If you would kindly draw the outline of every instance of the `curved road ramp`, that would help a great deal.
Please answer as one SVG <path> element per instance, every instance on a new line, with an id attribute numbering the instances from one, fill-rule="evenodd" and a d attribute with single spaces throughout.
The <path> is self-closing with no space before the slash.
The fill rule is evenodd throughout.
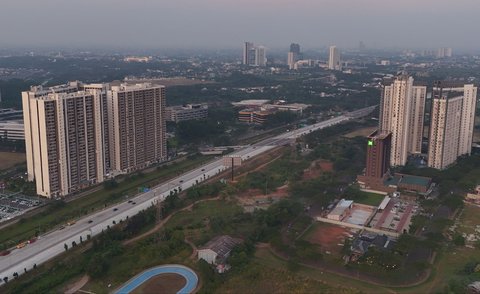
<path id="1" fill-rule="evenodd" d="M 191 269 L 185 266 L 172 264 L 173 265 L 163 265 L 148 269 L 131 279 L 120 288 L 113 293 L 118 294 L 126 294 L 130 293 L 138 287 L 147 281 L 151 278 L 163 274 L 177 274 L 185 278 L 186 282 L 185 286 L 176 293 L 181 294 L 188 294 L 192 293 L 196 288 L 198 284 L 198 277 L 196 273 Z"/>

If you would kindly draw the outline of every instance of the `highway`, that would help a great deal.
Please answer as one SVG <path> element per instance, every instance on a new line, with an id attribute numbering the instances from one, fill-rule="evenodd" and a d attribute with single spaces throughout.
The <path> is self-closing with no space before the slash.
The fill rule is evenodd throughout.
<path id="1" fill-rule="evenodd" d="M 60 254 L 65 251 L 64 245 L 72 246 L 72 241 L 80 245 L 80 238 L 85 241 L 88 235 L 93 236 L 97 235 L 107 228 L 128 218 L 153 205 L 158 201 L 162 201 L 173 191 L 180 188 L 185 190 L 206 180 L 228 169 L 223 164 L 223 158 L 215 159 L 215 160 L 161 184 L 144 193 L 138 195 L 125 202 L 120 203 L 89 215 L 77 220 L 75 224 L 52 231 L 40 236 L 36 242 L 19 249 L 13 249 L 9 255 L 0 256 L 0 285 L 4 284 L 3 278 L 7 277 L 11 281 L 15 272 L 21 275 L 32 269 L 34 265 L 39 265 Z M 229 155 L 240 157 L 245 161 L 274 148 L 291 142 L 301 136 L 316 130 L 325 128 L 370 114 L 376 106 L 366 108 L 308 126 L 287 132 L 248 146 Z"/>

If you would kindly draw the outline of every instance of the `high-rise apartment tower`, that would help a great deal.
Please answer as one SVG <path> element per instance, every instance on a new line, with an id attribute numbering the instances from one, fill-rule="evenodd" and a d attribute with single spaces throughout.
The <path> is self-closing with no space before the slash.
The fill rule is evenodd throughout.
<path id="1" fill-rule="evenodd" d="M 393 166 L 401 166 L 405 165 L 409 154 L 421 153 L 424 117 L 425 103 L 427 87 L 422 85 L 414 85 L 414 79 L 406 74 L 401 74 L 392 81 L 385 81 L 384 83 L 380 109 L 379 127 L 381 131 L 392 132 L 392 143 L 390 164 Z"/>
<path id="2" fill-rule="evenodd" d="M 335 46 L 330 46 L 329 51 L 329 55 L 328 68 L 331 70 L 342 70 L 341 60 L 340 53 L 339 49 Z"/>

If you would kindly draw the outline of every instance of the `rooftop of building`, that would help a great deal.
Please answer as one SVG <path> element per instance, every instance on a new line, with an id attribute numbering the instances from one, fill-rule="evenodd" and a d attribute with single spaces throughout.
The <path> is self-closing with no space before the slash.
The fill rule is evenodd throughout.
<path id="1" fill-rule="evenodd" d="M 222 235 L 214 238 L 198 250 L 209 249 L 216 253 L 219 256 L 216 258 L 221 258 L 227 256 L 231 251 L 234 247 L 242 243 L 244 241 L 243 240 L 226 235 Z"/>
<path id="2" fill-rule="evenodd" d="M 387 138 L 390 134 L 391 136 L 391 132 L 386 131 L 382 131 L 377 129 L 368 136 L 368 139 L 375 140 L 381 140 Z"/>
<path id="3" fill-rule="evenodd" d="M 23 113 L 23 110 L 18 110 L 11 108 L 2 108 L 4 109 L 0 109 L 0 115 L 5 114 L 10 114 Z"/>
<path id="4" fill-rule="evenodd" d="M 242 100 L 237 102 L 232 102 L 232 105 L 237 106 L 260 106 L 268 103 L 271 100 L 265 99 L 250 99 L 246 100 Z"/>
<path id="5" fill-rule="evenodd" d="M 165 88 L 165 86 L 161 85 L 159 85 L 147 82 L 143 82 L 145 83 L 128 84 L 130 83 L 121 83 L 118 85 L 112 85 L 111 89 L 114 91 L 130 91 L 141 90 L 157 88 Z"/>
<path id="6" fill-rule="evenodd" d="M 363 233 L 356 238 L 352 243 L 352 250 L 358 253 L 365 254 L 371 246 L 381 250 L 388 250 L 393 249 L 395 242 L 387 236 L 383 235 L 368 233 Z"/>
<path id="7" fill-rule="evenodd" d="M 21 125 L 23 128 L 24 123 L 23 120 L 17 119 L 19 120 L 10 120 L 0 121 L 0 125 L 7 126 L 12 126 Z"/>
<path id="8" fill-rule="evenodd" d="M 418 176 L 402 174 L 396 173 L 393 177 L 389 177 L 384 181 L 384 185 L 389 186 L 394 185 L 392 186 L 397 186 L 401 184 L 410 185 L 421 186 L 427 188 L 430 186 L 432 180 L 431 178 Z"/>
<path id="9" fill-rule="evenodd" d="M 198 109 L 208 109 L 208 104 L 203 103 L 201 104 L 194 104 L 176 105 L 167 107 L 167 109 L 181 110 Z"/>

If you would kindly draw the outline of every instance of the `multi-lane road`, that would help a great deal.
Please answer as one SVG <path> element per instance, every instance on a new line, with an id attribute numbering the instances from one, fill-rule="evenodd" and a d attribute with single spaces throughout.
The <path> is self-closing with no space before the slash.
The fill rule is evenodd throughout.
<path id="1" fill-rule="evenodd" d="M 15 273 L 22 274 L 32 269 L 36 265 L 41 264 L 65 251 L 65 244 L 70 248 L 73 242 L 79 244 L 81 238 L 84 242 L 88 237 L 97 235 L 107 228 L 140 212 L 153 205 L 158 201 L 162 201 L 173 191 L 180 188 L 185 190 L 206 180 L 226 170 L 223 159 L 219 158 L 213 161 L 161 184 L 144 193 L 140 194 L 129 200 L 89 215 L 77 220 L 75 224 L 63 227 L 40 236 L 36 242 L 19 249 L 13 249 L 9 255 L 0 257 L 0 286 L 4 283 L 3 278 L 7 276 L 10 281 Z M 299 129 L 293 130 L 248 146 L 233 153 L 232 156 L 240 157 L 245 161 L 274 148 L 290 142 L 301 136 L 316 130 L 326 128 L 359 117 L 367 115 L 376 107 L 372 106 L 368 108 L 336 117 L 308 126 Z"/>

